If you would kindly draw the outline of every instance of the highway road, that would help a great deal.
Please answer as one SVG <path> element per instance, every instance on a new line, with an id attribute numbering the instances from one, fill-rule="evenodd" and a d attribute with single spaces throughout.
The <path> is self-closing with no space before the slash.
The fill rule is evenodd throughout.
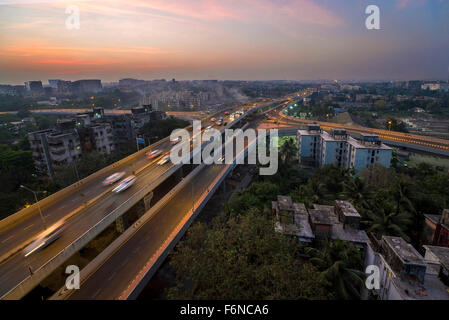
<path id="1" fill-rule="evenodd" d="M 107 257 L 83 282 L 80 289 L 72 292 L 70 299 L 114 299 L 118 298 L 147 262 L 160 248 L 172 231 L 191 209 L 192 203 L 198 200 L 207 191 L 206 189 L 224 169 L 224 165 L 211 165 L 204 168 L 193 180 L 193 189 L 191 184 L 184 186 L 174 197 L 155 213 L 149 221 L 138 228 L 133 235 Z M 312 122 L 295 119 L 291 119 L 278 113 L 276 118 L 281 126 L 289 127 Z M 415 136 L 417 137 L 407 137 L 412 144 L 421 141 L 432 143 L 425 137 Z M 362 129 L 361 132 L 376 133 L 368 128 L 358 128 L 348 127 L 348 131 Z M 337 127 L 341 129 L 342 125 L 324 122 L 322 126 L 328 128 Z M 385 131 L 387 135 L 394 136 L 401 133 Z M 144 186 L 140 185 L 136 189 Z"/>
<path id="2" fill-rule="evenodd" d="M 193 207 L 197 208 L 212 188 L 225 173 L 230 165 L 224 164 L 216 164 L 202 167 L 200 172 L 196 174 L 192 180 L 183 186 L 166 202 L 160 207 L 156 207 L 147 212 L 150 217 L 147 221 L 140 225 L 129 235 L 124 235 L 126 239 L 116 239 L 119 244 L 116 248 L 111 244 L 110 248 L 106 249 L 107 255 L 83 279 L 79 290 L 69 291 L 64 298 L 74 300 L 111 299 L 124 299 L 127 295 L 126 291 L 130 289 L 132 281 L 138 281 L 138 276 L 145 268 L 146 264 L 160 256 L 168 238 L 173 237 L 173 232 L 191 216 Z M 254 128 L 258 127 L 258 120 L 251 122 L 250 127 Z M 245 147 L 249 142 L 245 140 Z M 234 144 L 234 156 L 236 152 Z"/>
<path id="3" fill-rule="evenodd" d="M 202 172 L 194 177 L 193 182 L 188 184 L 182 189 L 159 211 L 145 224 L 127 241 L 116 251 L 94 272 L 82 283 L 79 290 L 73 290 L 70 299 L 117 299 L 128 286 L 141 269 L 146 263 L 159 249 L 185 215 L 192 209 L 193 203 L 197 201 L 203 193 L 207 192 L 206 189 L 220 173 L 224 169 L 224 165 L 211 165 L 205 167 Z"/>
<path id="4" fill-rule="evenodd" d="M 68 222 L 68 227 L 59 239 L 44 249 L 26 257 L 20 252 L 16 254 L 0 265 L 0 297 L 11 289 L 17 284 L 30 275 L 29 266 L 35 271 L 39 268 L 69 245 L 76 239 L 82 235 L 91 227 L 97 223 L 104 217 L 110 213 L 132 197 L 135 191 L 143 188 L 169 168 L 170 164 L 159 166 L 154 160 L 151 166 L 139 175 L 137 180 L 134 186 L 120 194 L 108 193 L 91 207 L 86 210 L 81 214 L 76 216 Z"/>
<path id="5" fill-rule="evenodd" d="M 173 166 L 170 162 L 162 166 L 155 164 L 162 155 L 151 161 L 143 155 L 121 168 L 115 168 L 92 182 L 83 186 L 77 191 L 60 201 L 42 209 L 48 225 L 52 224 L 80 207 L 81 203 L 99 197 L 98 201 L 69 220 L 68 227 L 60 239 L 42 250 L 33 254 L 26 258 L 21 251 L 19 251 L 0 263 L 0 297 L 1 297 L 30 275 L 29 266 L 35 271 L 43 266 L 53 257 L 98 222 L 104 217 L 133 196 L 133 190 L 139 190 L 148 185 Z M 0 233 L 0 256 L 28 241 L 43 230 L 42 222 L 37 211 L 27 219 L 9 227 Z M 128 174 L 145 166 L 149 166 L 139 173 L 136 184 L 121 194 L 112 194 L 101 182 L 110 174 L 117 171 L 124 171 Z M 172 148 L 169 142 L 165 142 L 157 148 L 167 153 Z M 203 129 L 211 122 L 207 121 L 202 125 Z M 224 123 L 229 122 L 229 118 L 224 116 Z M 224 125 L 215 127 L 219 131 Z"/>
<path id="6" fill-rule="evenodd" d="M 430 137 L 410 134 L 386 130 L 352 126 L 348 126 L 336 123 L 315 121 L 311 120 L 304 120 L 285 115 L 284 112 L 285 108 L 274 113 L 271 113 L 270 118 L 277 122 L 281 126 L 286 127 L 290 126 L 295 127 L 309 123 L 315 123 L 320 124 L 321 128 L 327 130 L 338 128 L 345 129 L 350 132 L 359 133 L 377 134 L 381 139 L 417 145 L 429 148 L 439 149 L 445 151 L 449 151 L 449 141 Z"/>
<path id="7" fill-rule="evenodd" d="M 165 241 L 171 236 L 172 232 L 192 214 L 192 207 L 197 208 L 201 202 L 225 172 L 229 166 L 228 164 L 215 164 L 202 167 L 200 172 L 195 175 L 192 180 L 183 186 L 165 203 L 161 207 L 150 210 L 151 218 L 141 225 L 104 259 L 82 282 L 79 290 L 73 290 L 64 298 L 75 300 L 108 299 L 119 299 L 124 292 L 150 259 L 160 254 Z M 234 154 L 236 153 L 234 144 Z"/>

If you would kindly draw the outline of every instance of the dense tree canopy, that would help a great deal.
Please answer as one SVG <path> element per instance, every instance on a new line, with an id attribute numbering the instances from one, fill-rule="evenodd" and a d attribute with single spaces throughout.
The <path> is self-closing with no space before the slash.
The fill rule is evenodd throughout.
<path id="1" fill-rule="evenodd" d="M 250 209 L 247 214 L 232 217 L 223 222 L 216 219 L 210 226 L 200 223 L 195 224 L 188 232 L 186 240 L 179 244 L 171 259 L 171 264 L 177 269 L 178 285 L 168 289 L 167 298 L 176 299 L 327 299 L 328 295 L 320 274 L 311 264 L 301 262 L 297 255 L 297 242 L 274 232 L 273 220 L 267 219 L 258 209 Z"/>

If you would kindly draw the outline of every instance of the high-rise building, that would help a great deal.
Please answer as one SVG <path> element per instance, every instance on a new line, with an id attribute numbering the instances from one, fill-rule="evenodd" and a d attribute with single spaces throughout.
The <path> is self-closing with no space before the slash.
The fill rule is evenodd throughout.
<path id="1" fill-rule="evenodd" d="M 299 150 L 299 156 L 300 162 L 311 165 L 318 164 L 321 158 L 321 134 L 322 132 L 319 125 L 308 125 L 307 130 L 298 130 L 297 136 L 298 144 L 301 146 Z"/>
<path id="2" fill-rule="evenodd" d="M 80 142 L 78 134 L 75 129 L 61 130 L 55 130 L 51 129 L 29 133 L 28 136 L 36 169 L 38 172 L 52 176 L 54 175 L 54 166 L 68 164 L 81 157 L 82 150 L 81 152 Z"/>
<path id="3" fill-rule="evenodd" d="M 44 92 L 43 86 L 41 81 L 27 81 L 29 82 L 25 82 L 25 87 L 27 92 L 34 96 L 42 95 Z"/>
<path id="4" fill-rule="evenodd" d="M 91 79 L 87 80 L 80 80 L 72 82 L 72 90 L 74 94 L 90 94 L 99 92 L 103 89 L 102 88 L 101 80 Z"/>
<path id="5" fill-rule="evenodd" d="M 109 153 L 115 150 L 113 132 L 111 124 L 104 121 L 100 118 L 94 118 L 99 111 L 76 115 L 75 119 L 58 119 L 55 129 L 46 130 L 29 133 L 28 136 L 36 169 L 38 172 L 52 176 L 54 175 L 54 167 L 69 164 L 77 159 L 81 158 L 83 152 L 95 151 Z"/>
<path id="6" fill-rule="evenodd" d="M 48 82 L 50 87 L 53 89 L 57 90 L 58 88 L 58 82 L 62 81 L 64 80 L 56 79 L 49 79 Z"/>
<path id="7" fill-rule="evenodd" d="M 57 87 L 57 94 L 60 95 L 72 95 L 72 85 L 71 81 L 58 80 L 56 85 Z"/>
<path id="8" fill-rule="evenodd" d="M 298 130 L 297 136 L 299 151 L 299 159 L 302 164 L 320 167 L 332 164 L 339 167 L 352 168 L 357 172 L 371 168 L 377 164 L 381 165 L 389 168 L 392 155 L 392 149 L 381 142 L 377 135 L 372 135 L 362 134 L 359 139 L 355 139 L 342 129 L 334 129 L 329 133 L 320 129 L 319 125 L 310 125 L 304 130 Z"/>

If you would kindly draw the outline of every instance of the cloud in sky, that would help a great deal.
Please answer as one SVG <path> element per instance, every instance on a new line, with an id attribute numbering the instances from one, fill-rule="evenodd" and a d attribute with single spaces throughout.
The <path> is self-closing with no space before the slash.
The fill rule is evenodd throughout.
<path id="1" fill-rule="evenodd" d="M 423 5 L 428 2 L 426 1 L 428 0 L 397 0 L 397 7 L 402 9 L 413 5 L 414 6 L 418 6 Z"/>
<path id="2" fill-rule="evenodd" d="M 429 32 L 429 36 L 420 38 L 401 27 L 396 28 L 394 15 L 383 8 L 382 24 L 391 28 L 378 32 L 368 32 L 364 27 L 364 8 L 361 2 L 355 7 L 352 1 L 340 0 L 339 4 L 326 0 L 204 0 L 92 0 L 76 1 L 0 0 L 0 72 L 0 82 L 22 81 L 31 74 L 44 79 L 56 74 L 97 77 L 95 72 L 99 72 L 110 81 L 137 74 L 147 78 L 176 75 L 181 78 L 189 78 L 212 74 L 222 78 L 256 79 L 261 78 L 285 78 L 300 79 L 304 77 L 346 77 L 359 76 L 364 62 L 371 64 L 381 61 L 377 66 L 381 75 L 384 65 L 386 76 L 396 67 L 392 61 L 400 61 L 402 52 L 398 48 L 398 43 L 402 43 L 417 62 L 427 54 L 436 64 L 446 62 L 444 67 L 445 73 L 449 62 L 439 53 L 446 48 L 439 45 L 447 34 L 435 32 L 438 22 L 429 19 L 424 12 L 412 13 L 402 9 L 418 5 L 434 9 L 442 2 L 419 0 L 397 0 L 391 4 L 393 12 L 400 8 L 404 18 L 412 29 L 417 27 L 412 23 L 419 17 L 421 34 Z M 65 8 L 69 5 L 78 5 L 81 16 L 81 30 L 66 30 L 65 25 Z M 395 74 L 405 76 L 413 70 L 400 63 Z M 423 46 L 425 41 L 426 51 L 413 48 Z"/>

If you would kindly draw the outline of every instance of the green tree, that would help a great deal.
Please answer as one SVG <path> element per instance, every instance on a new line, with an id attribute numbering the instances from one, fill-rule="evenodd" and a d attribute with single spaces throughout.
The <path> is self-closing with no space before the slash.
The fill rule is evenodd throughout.
<path id="1" fill-rule="evenodd" d="M 168 117 L 167 119 L 154 121 L 146 124 L 143 128 L 143 132 L 145 136 L 151 139 L 151 142 L 154 142 L 171 135 L 170 134 L 176 129 L 188 127 L 190 122 L 172 117 Z"/>
<path id="2" fill-rule="evenodd" d="M 366 211 L 366 216 L 362 223 L 366 225 L 368 232 L 373 232 L 379 240 L 382 235 L 395 236 L 399 236 L 403 238 L 407 241 L 410 241 L 410 237 L 406 234 L 408 226 L 412 224 L 412 217 L 410 213 L 402 210 L 398 211 L 394 204 L 385 200 L 374 206 L 374 209 Z"/>
<path id="3" fill-rule="evenodd" d="M 372 191 L 361 177 L 357 176 L 352 179 L 349 179 L 343 182 L 343 191 L 341 194 L 344 199 L 348 200 L 359 207 L 364 208 L 368 208 L 368 201 L 372 195 Z"/>
<path id="4" fill-rule="evenodd" d="M 323 285 L 319 272 L 311 265 L 302 263 L 296 255 L 297 249 L 297 242 L 275 232 L 273 222 L 265 217 L 257 210 L 250 210 L 247 214 L 231 218 L 222 223 L 215 221 L 211 227 L 198 222 L 189 229 L 184 241 L 179 243 L 170 259 L 170 263 L 177 271 L 177 285 L 168 289 L 165 296 L 170 299 L 224 299 L 228 300 L 245 299 L 327 299 L 328 295 Z"/>
<path id="5" fill-rule="evenodd" d="M 337 240 L 333 242 L 326 241 L 322 248 L 306 248 L 306 252 L 313 257 L 309 261 L 318 268 L 321 272 L 322 279 L 326 282 L 329 289 L 335 293 L 335 298 L 348 300 L 351 299 L 360 299 L 360 288 L 364 285 L 365 275 L 361 270 L 363 265 L 361 255 L 359 251 L 344 241 Z"/>
<path id="6" fill-rule="evenodd" d="M 387 103 L 383 100 L 378 100 L 376 101 L 375 101 L 374 105 L 374 109 L 377 110 L 385 110 L 387 107 Z"/>
<path id="7" fill-rule="evenodd" d="M 271 208 L 271 201 L 275 200 L 280 193 L 279 187 L 273 183 L 267 182 L 258 182 L 250 184 L 252 185 L 244 190 L 234 195 L 227 205 L 227 213 L 231 215 L 238 215 L 245 214 L 249 209 L 254 208 L 261 210 L 265 208 Z"/>
<path id="8" fill-rule="evenodd" d="M 280 156 L 283 164 L 289 164 L 293 162 L 297 157 L 298 153 L 298 150 L 292 138 L 288 138 L 282 145 L 280 149 Z"/>
<path id="9" fill-rule="evenodd" d="M 385 123 L 385 128 L 388 130 L 400 132 L 408 133 L 405 123 L 394 118 L 389 118 Z"/>

